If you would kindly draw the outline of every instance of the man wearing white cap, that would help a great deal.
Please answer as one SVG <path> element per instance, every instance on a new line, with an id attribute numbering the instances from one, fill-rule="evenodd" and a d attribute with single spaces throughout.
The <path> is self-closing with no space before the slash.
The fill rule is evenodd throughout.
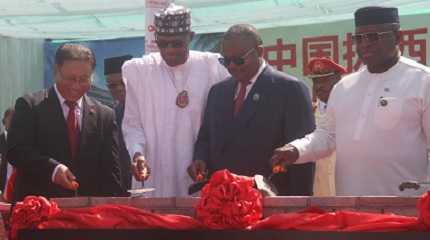
<path id="1" fill-rule="evenodd" d="M 192 159 L 194 143 L 196 140 L 208 92 L 212 85 L 226 78 L 229 74 L 218 61 L 219 54 L 205 52 L 191 51 L 188 46 L 194 35 L 190 28 L 190 10 L 181 6 L 170 4 L 167 8 L 155 14 L 156 42 L 160 52 L 147 55 L 140 58 L 127 61 L 123 66 L 123 76 L 127 91 L 123 127 L 123 132 L 127 147 L 132 159 L 132 171 L 137 181 L 141 182 L 145 181 L 145 187 L 152 187 L 156 189 L 152 196 L 161 197 L 186 196 L 189 184 L 193 183 L 187 174 L 186 170 Z M 134 181 L 133 188 L 138 187 Z M 149 168 L 151 173 L 149 177 Z"/>

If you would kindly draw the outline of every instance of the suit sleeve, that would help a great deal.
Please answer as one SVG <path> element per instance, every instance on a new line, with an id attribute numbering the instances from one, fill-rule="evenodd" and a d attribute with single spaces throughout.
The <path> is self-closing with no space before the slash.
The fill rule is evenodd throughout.
<path id="1" fill-rule="evenodd" d="M 305 136 L 304 138 L 298 139 L 290 143 L 298 149 L 299 153 L 299 159 L 295 162 L 298 164 L 315 161 L 323 158 L 330 155 L 334 151 L 336 147 L 335 121 L 335 111 L 333 105 L 336 104 L 336 85 L 331 92 L 328 103 L 326 112 L 319 122 L 316 130 L 312 133 Z"/>
<path id="2" fill-rule="evenodd" d="M 102 155 L 100 160 L 102 161 L 102 182 L 102 191 L 103 195 L 124 195 L 125 191 L 121 185 L 120 180 L 119 154 L 118 147 L 118 127 L 114 118 L 113 111 L 106 111 L 103 124 L 104 128 L 104 134 L 102 148 Z"/>
<path id="3" fill-rule="evenodd" d="M 6 156 L 7 150 L 5 135 L 6 134 L 1 134 L 0 137 L 0 189 L 3 193 L 4 192 L 5 182 L 6 184 L 7 170 L 7 160 Z"/>
<path id="4" fill-rule="evenodd" d="M 51 176 L 54 168 L 60 163 L 50 157 L 39 152 L 36 145 L 37 119 L 32 105 L 30 99 L 20 98 L 16 100 L 15 109 L 15 113 L 12 120 L 10 129 L 8 133 L 8 147 L 7 158 L 11 165 L 12 165 L 18 169 L 25 169 L 26 171 L 47 176 Z"/>
<path id="5" fill-rule="evenodd" d="M 291 85 L 286 92 L 287 92 L 287 97 L 285 111 L 284 137 L 283 142 L 285 144 L 295 139 L 300 138 L 313 131 L 315 127 L 315 122 L 308 90 L 304 84 L 298 81 L 290 81 Z M 286 174 L 280 174 L 273 178 L 273 180 L 278 189 L 279 195 L 312 195 L 313 191 L 314 171 L 314 163 L 305 163 L 307 164 L 294 165 L 288 166 Z"/>
<path id="6" fill-rule="evenodd" d="M 302 82 L 298 81 L 294 81 L 293 88 L 289 91 L 288 100 L 288 105 L 286 109 L 284 136 L 285 136 L 284 143 L 287 143 L 293 140 L 304 137 L 307 134 L 311 133 L 315 128 L 315 121 L 312 109 L 311 100 L 308 89 Z"/>
<path id="7" fill-rule="evenodd" d="M 213 119 L 212 112 L 213 104 L 212 104 L 214 96 L 214 87 L 212 87 L 210 91 L 208 96 L 202 123 L 201 127 L 200 127 L 198 136 L 194 148 L 194 160 L 200 160 L 205 161 L 207 165 L 209 161 L 210 151 L 210 128 L 211 124 L 210 123 L 211 119 Z"/>

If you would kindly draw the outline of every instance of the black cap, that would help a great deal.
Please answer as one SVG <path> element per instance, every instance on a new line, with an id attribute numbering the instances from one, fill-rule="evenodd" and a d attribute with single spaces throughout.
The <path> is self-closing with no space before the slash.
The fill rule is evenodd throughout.
<path id="1" fill-rule="evenodd" d="M 104 59 L 104 75 L 112 74 L 117 73 L 121 73 L 122 71 L 121 69 L 124 62 L 132 58 L 132 55 L 122 55 L 124 56 L 113 57 Z"/>
<path id="2" fill-rule="evenodd" d="M 399 19 L 398 10 L 397 8 L 389 7 L 373 6 L 369 6 L 371 7 L 364 7 L 357 10 L 356 10 L 354 14 L 355 18 L 355 25 L 356 27 L 368 25 L 373 25 L 391 23 L 399 23 Z"/>

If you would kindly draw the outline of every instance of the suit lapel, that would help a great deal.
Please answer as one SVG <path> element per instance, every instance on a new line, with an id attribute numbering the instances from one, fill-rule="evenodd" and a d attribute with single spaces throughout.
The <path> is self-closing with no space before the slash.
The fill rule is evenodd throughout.
<path id="1" fill-rule="evenodd" d="M 51 87 L 49 90 L 47 98 L 48 100 L 48 104 L 51 106 L 50 111 L 52 111 L 55 113 L 48 116 L 46 117 L 51 117 L 57 120 L 61 119 L 63 123 L 59 124 L 63 127 L 64 132 L 68 133 L 67 132 L 67 129 L 66 120 L 64 116 L 60 101 L 59 100 L 56 92 L 55 91 L 54 87 Z"/>
<path id="2" fill-rule="evenodd" d="M 5 133 L 4 133 L 0 135 L 0 154 L 2 153 L 6 153 L 7 148 L 6 137 Z"/>
<path id="3" fill-rule="evenodd" d="M 80 160 L 82 155 L 85 151 L 84 148 L 85 146 L 89 146 L 88 143 L 90 134 L 95 133 L 97 129 L 97 113 L 95 104 L 91 99 L 84 95 L 83 100 L 83 114 L 81 123 L 80 142 L 78 161 Z"/>
<path id="4" fill-rule="evenodd" d="M 270 82 L 270 78 L 269 74 L 270 70 L 270 67 L 266 67 L 257 79 L 246 99 L 237 117 L 233 117 L 234 100 L 234 96 L 237 88 L 237 80 L 232 78 L 231 82 L 227 85 L 226 94 L 219 100 L 223 102 L 222 116 L 225 123 L 225 131 L 224 140 L 222 144 L 221 151 L 233 141 L 234 141 L 235 137 L 240 136 L 239 132 L 243 131 L 244 126 L 249 122 L 258 111 L 258 108 L 261 107 L 261 99 L 265 97 L 265 90 Z"/>
<path id="5" fill-rule="evenodd" d="M 222 116 L 222 118 L 228 122 L 234 121 L 233 120 L 234 98 L 235 92 L 237 85 L 237 81 L 233 79 L 231 79 L 226 86 L 226 88 L 225 95 L 221 96 L 220 102 L 222 102 L 221 106 L 222 106 L 223 109 L 221 110 Z"/>
<path id="6" fill-rule="evenodd" d="M 233 116 L 233 111 L 234 105 L 233 103 L 235 92 L 237 85 L 237 81 L 231 77 L 224 89 L 221 91 L 216 100 L 218 107 L 216 108 L 217 110 L 215 118 L 219 119 L 217 121 L 222 123 L 225 128 L 222 135 L 220 147 L 220 152 L 223 152 L 224 147 L 234 136 L 235 128 L 235 124 Z"/>
<path id="7" fill-rule="evenodd" d="M 265 90 L 267 83 L 270 79 L 269 79 L 268 75 L 270 71 L 270 67 L 266 66 L 258 77 L 257 77 L 256 81 L 252 87 L 245 100 L 240 111 L 236 117 L 235 121 L 237 125 L 236 129 L 242 126 L 245 126 L 247 122 L 251 120 L 256 113 L 260 105 L 261 99 L 265 97 Z"/>
<path id="8" fill-rule="evenodd" d="M 67 165 L 71 160 L 71 156 L 69 147 L 67 127 L 66 121 L 64 115 L 61 104 L 55 91 L 54 87 L 51 87 L 47 93 L 47 106 L 44 111 L 43 116 L 48 120 L 46 121 L 53 124 L 48 124 L 48 126 L 53 128 L 57 128 L 57 130 L 52 132 L 59 134 L 54 136 L 55 146 L 62 147 L 64 154 L 64 160 Z"/>

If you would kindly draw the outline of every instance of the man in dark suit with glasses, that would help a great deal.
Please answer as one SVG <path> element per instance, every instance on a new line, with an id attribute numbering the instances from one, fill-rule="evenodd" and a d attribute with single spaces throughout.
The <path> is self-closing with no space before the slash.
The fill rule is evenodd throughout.
<path id="1" fill-rule="evenodd" d="M 90 88 L 94 70 L 96 64 L 94 55 L 90 49 L 84 46 L 76 44 L 64 44 L 58 48 L 55 57 L 55 84 L 50 88 L 18 98 L 15 105 L 15 112 L 11 126 L 8 133 L 8 150 L 7 155 L 8 161 L 16 168 L 16 181 L 14 187 L 14 201 L 19 201 L 29 195 L 39 195 L 47 197 L 98 196 L 110 196 L 127 195 L 120 183 L 120 171 L 118 161 L 118 131 L 113 110 L 87 96 L 86 93 Z"/>
<path id="2" fill-rule="evenodd" d="M 282 172 L 272 176 L 272 169 L 269 163 L 273 150 L 292 140 L 302 137 L 314 129 L 314 119 L 308 90 L 304 84 L 291 76 L 276 70 L 267 64 L 262 58 L 263 50 L 261 38 L 253 26 L 245 24 L 233 25 L 225 34 L 222 45 L 222 57 L 220 61 L 228 70 L 232 76 L 224 81 L 213 86 L 209 94 L 204 119 L 195 147 L 194 161 L 189 168 L 189 175 L 196 180 L 201 180 L 199 175 L 226 168 L 237 174 L 251 176 L 259 174 L 269 177 L 275 185 L 280 195 L 312 195 L 314 164 L 310 163 L 289 167 Z"/>

